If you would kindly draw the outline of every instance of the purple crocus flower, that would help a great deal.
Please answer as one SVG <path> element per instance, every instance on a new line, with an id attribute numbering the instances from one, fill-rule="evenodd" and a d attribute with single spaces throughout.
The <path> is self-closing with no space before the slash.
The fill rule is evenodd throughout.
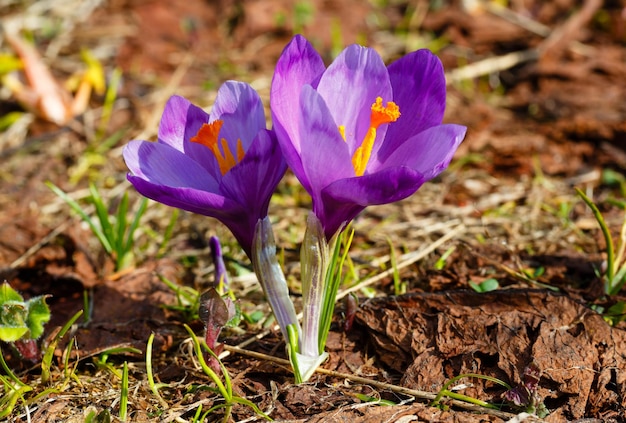
<path id="1" fill-rule="evenodd" d="M 220 241 L 218 237 L 212 236 L 209 240 L 209 248 L 210 246 L 212 260 L 215 268 L 215 278 L 213 286 L 217 289 L 220 294 L 222 294 L 229 289 L 229 279 L 225 264 Z"/>
<path id="2" fill-rule="evenodd" d="M 286 164 L 273 132 L 266 129 L 266 123 L 263 106 L 257 92 L 244 82 L 227 81 L 219 89 L 212 112 L 208 114 L 182 97 L 172 96 L 167 103 L 160 123 L 157 142 L 135 140 L 125 146 L 123 156 L 130 171 L 128 179 L 142 195 L 164 204 L 219 219 L 230 229 L 246 253 L 250 256 L 257 222 L 267 216 L 269 201 L 274 190 L 286 170 Z"/>
<path id="3" fill-rule="evenodd" d="M 381 58 L 373 49 L 356 45 L 348 46 L 327 69 L 320 56 L 303 36 L 296 36 L 287 46 L 278 61 L 272 83 L 270 98 L 274 128 L 288 164 L 312 198 L 313 211 L 322 224 L 328 240 L 368 205 L 383 204 L 398 201 L 411 195 L 425 182 L 433 178 L 446 168 L 465 134 L 466 127 L 451 124 L 441 125 L 445 107 L 446 89 L 443 68 L 438 58 L 429 51 L 421 50 L 408 54 L 386 67 Z"/>

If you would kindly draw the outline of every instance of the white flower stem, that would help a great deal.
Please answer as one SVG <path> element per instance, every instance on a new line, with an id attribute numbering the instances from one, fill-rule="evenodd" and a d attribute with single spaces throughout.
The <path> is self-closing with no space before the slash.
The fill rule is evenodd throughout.
<path id="1" fill-rule="evenodd" d="M 319 345 L 320 319 L 324 297 L 324 285 L 328 263 L 328 247 L 321 223 L 314 214 L 310 213 L 307 219 L 307 224 L 300 254 L 301 260 L 303 307 L 303 327 L 301 349 L 300 353 L 306 356 L 315 357 L 320 356 Z"/>
<path id="2" fill-rule="evenodd" d="M 290 298 L 287 283 L 282 270 L 276 258 L 276 247 L 272 227 L 268 216 L 256 223 L 254 242 L 252 248 L 252 259 L 254 270 L 268 300 L 275 316 L 284 338 L 288 342 L 289 339 L 287 327 L 293 324 L 301 334 L 300 326 L 297 318 L 294 306 Z"/>
<path id="3" fill-rule="evenodd" d="M 328 356 L 327 352 L 319 352 L 319 341 L 320 319 L 324 294 L 324 285 L 328 261 L 328 248 L 323 229 L 317 217 L 311 213 L 307 220 L 307 226 L 301 252 L 303 296 L 303 329 L 299 323 L 289 293 L 285 277 L 276 258 L 276 247 L 271 224 L 268 217 L 259 220 L 256 226 L 254 242 L 252 248 L 252 260 L 255 272 L 273 311 L 288 347 L 289 356 L 295 372 L 297 372 L 296 381 L 305 383 L 311 376 L 317 367 L 325 361 Z"/>

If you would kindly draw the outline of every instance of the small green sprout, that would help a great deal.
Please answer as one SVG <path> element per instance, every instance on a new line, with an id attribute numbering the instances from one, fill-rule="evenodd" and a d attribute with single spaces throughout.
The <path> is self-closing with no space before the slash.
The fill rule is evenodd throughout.
<path id="1" fill-rule="evenodd" d="M 0 364 L 6 375 L 0 375 L 0 387 L 1 385 L 4 393 L 0 398 L 0 419 L 6 418 L 12 414 L 18 400 L 20 399 L 25 403 L 24 393 L 25 394 L 32 391 L 32 387 L 22 382 L 11 370 L 6 363 L 2 354 L 0 354 Z"/>
<path id="2" fill-rule="evenodd" d="M 439 271 L 444 269 L 447 263 L 448 259 L 455 250 L 457 246 L 453 246 L 449 248 L 448 248 L 436 262 L 434 266 L 435 270 Z"/>
<path id="3" fill-rule="evenodd" d="M 64 357 L 63 366 L 63 370 L 64 380 L 65 384 L 71 380 L 78 384 L 81 383 L 76 373 L 79 364 L 79 360 L 76 360 L 72 365 L 70 362 L 70 358 L 72 355 L 72 351 L 76 344 L 76 338 L 70 338 L 70 339 L 66 346 L 62 355 Z"/>
<path id="4" fill-rule="evenodd" d="M 89 137 L 87 147 L 78 158 L 76 164 L 69 169 L 70 183 L 76 184 L 87 175 L 92 181 L 100 177 L 100 168 L 109 161 L 106 155 L 123 137 L 127 136 L 128 128 L 122 128 L 108 135 L 106 130 L 111 127 L 110 122 L 122 78 L 122 71 L 118 68 L 114 68 L 110 75 L 105 93 L 105 82 L 101 64 L 88 50 L 84 50 L 80 53 L 87 66 L 85 77 L 93 83 L 94 87 L 99 94 L 104 94 L 104 101 L 100 120 L 93 136 Z"/>
<path id="5" fill-rule="evenodd" d="M 18 70 L 23 69 L 23 64 L 21 60 L 17 57 L 13 55 L 9 54 L 0 54 L 0 77 L 15 71 Z"/>
<path id="6" fill-rule="evenodd" d="M 199 319 L 198 313 L 200 302 L 200 293 L 192 287 L 180 285 L 171 281 L 161 274 L 157 274 L 158 278 L 172 290 L 176 295 L 176 305 L 163 305 L 165 309 L 176 311 L 182 314 L 184 321 L 189 322 Z"/>
<path id="7" fill-rule="evenodd" d="M 293 9 L 294 29 L 294 34 L 304 32 L 304 28 L 312 21 L 315 13 L 315 10 L 313 5 L 310 1 L 304 0 L 296 2 Z"/>
<path id="8" fill-rule="evenodd" d="M 496 405 L 465 395 L 454 392 L 450 386 L 454 383 L 463 378 L 477 378 L 493 382 L 503 386 L 509 391 L 513 388 L 503 381 L 499 379 L 490 376 L 470 373 L 459 375 L 448 380 L 442 387 L 430 405 L 436 407 L 446 410 L 446 406 L 440 402 L 444 396 L 461 401 L 463 401 L 487 408 L 494 409 L 500 409 Z"/>
<path id="9" fill-rule="evenodd" d="M 407 284 L 402 282 L 400 277 L 399 270 L 397 264 L 397 258 L 395 250 L 392 241 L 388 237 L 387 241 L 390 249 L 390 261 L 393 272 L 392 272 L 394 291 L 394 295 L 402 295 L 406 293 Z"/>
<path id="10" fill-rule="evenodd" d="M 159 392 L 159 389 L 167 386 L 167 384 L 159 383 L 157 384 L 154 379 L 154 376 L 152 366 L 152 347 L 154 339 L 155 334 L 151 333 L 148 340 L 146 350 L 146 372 L 149 386 L 152 392 L 158 400 L 161 405 L 165 408 L 169 407 L 168 403 L 162 398 Z"/>
<path id="11" fill-rule="evenodd" d="M 4 132 L 20 119 L 24 114 L 25 113 L 19 112 L 9 112 L 0 117 L 0 132 Z M 0 56 L 0 60 L 1 62 L 1 58 Z"/>
<path id="12" fill-rule="evenodd" d="M 354 393 L 356 394 L 353 394 L 356 398 L 363 402 L 371 404 L 375 404 L 383 406 L 392 406 L 397 405 L 395 402 L 363 394 L 358 393 Z"/>
<path id="13" fill-rule="evenodd" d="M 245 398 L 239 396 L 233 393 L 232 381 L 225 366 L 203 340 L 199 340 L 188 325 L 184 326 L 191 338 L 198 361 L 203 371 L 215 384 L 216 388 L 208 388 L 212 391 L 221 395 L 225 399 L 223 403 L 215 405 L 208 410 L 207 415 L 216 410 L 222 408 L 226 409 L 224 415 L 222 422 L 228 422 L 230 417 L 233 404 L 240 404 L 251 408 L 257 415 L 271 422 L 273 419 L 263 412 L 257 405 Z M 220 377 L 207 363 L 204 358 L 203 350 L 214 358 L 219 364 L 224 381 L 222 381 Z"/>
<path id="14" fill-rule="evenodd" d="M 110 423 L 111 421 L 110 413 L 108 409 L 103 409 L 98 414 L 96 409 L 90 410 L 85 418 L 84 423 Z"/>
<path id="15" fill-rule="evenodd" d="M 579 188 L 575 188 L 577 193 L 591 210 L 595 218 L 599 225 L 606 243 L 606 252 L 607 256 L 606 269 L 604 276 L 604 290 L 607 295 L 612 296 L 617 295 L 626 282 L 626 214 L 622 225 L 619 238 L 616 245 L 610 233 L 610 231 L 603 217 L 595 203 Z"/>
<path id="16" fill-rule="evenodd" d="M 100 123 L 97 131 L 96 140 L 97 142 L 101 141 L 106 131 L 109 126 L 114 104 L 117 98 L 118 91 L 121 84 L 122 76 L 122 71 L 119 67 L 115 67 L 112 72 L 109 80 L 109 84 L 106 90 Z"/>
<path id="17" fill-rule="evenodd" d="M 295 384 L 302 384 L 304 379 L 300 371 L 299 364 L 297 357 L 298 352 L 299 354 L 298 335 L 298 330 L 295 324 L 291 324 L 287 326 L 288 337 L 287 348 L 287 352 L 289 359 L 292 364 L 295 380 Z"/>
<path id="18" fill-rule="evenodd" d="M 54 353 L 59 342 L 83 313 L 83 310 L 80 310 L 72 316 L 65 324 L 48 345 L 44 352 L 41 367 L 42 370 L 41 377 L 42 382 L 46 383 L 51 379 L 51 374 L 50 370 L 52 365 L 52 361 L 54 356 Z"/>
<path id="19" fill-rule="evenodd" d="M 521 269 L 521 272 L 526 276 L 531 279 L 535 280 L 539 278 L 544 275 L 545 271 L 545 267 L 541 266 L 540 267 L 534 268 Z"/>
<path id="20" fill-rule="evenodd" d="M 615 325 L 622 321 L 626 320 L 626 301 L 617 301 L 616 303 L 609 307 L 604 316 L 605 320 L 614 325 Z"/>
<path id="21" fill-rule="evenodd" d="M 132 266 L 134 262 L 133 250 L 135 233 L 139 226 L 140 219 L 147 207 L 147 199 L 143 197 L 135 214 L 130 223 L 127 219 L 129 211 L 129 203 L 128 194 L 124 192 L 114 217 L 109 214 L 109 208 L 105 204 L 103 199 L 94 185 L 90 183 L 90 202 L 94 205 L 98 223 L 73 199 L 54 184 L 47 182 L 47 186 L 70 206 L 88 225 L 108 255 L 112 257 L 116 265 L 116 270 L 121 270 Z"/>
<path id="22" fill-rule="evenodd" d="M 128 363 L 124 360 L 123 366 L 122 379 L 120 400 L 119 419 L 123 422 L 127 421 L 128 409 Z"/>
<path id="23" fill-rule="evenodd" d="M 12 414 L 19 399 L 26 406 L 52 393 L 58 393 L 65 388 L 52 387 L 35 392 L 35 390 L 46 384 L 50 381 L 50 369 L 52 361 L 58 342 L 65 334 L 82 313 L 82 311 L 78 311 L 64 326 L 56 335 L 46 348 L 41 363 L 41 380 L 42 384 L 38 384 L 31 386 L 23 382 L 14 374 L 5 361 L 3 356 L 0 352 L 0 367 L 5 374 L 0 374 L 0 391 L 5 392 L 0 398 L 0 419 L 8 418 Z M 70 352 L 73 342 L 70 342 L 66 348 L 65 375 L 65 383 L 71 378 L 76 380 L 75 376 L 68 363 Z M 0 290 L 6 296 L 7 291 L 3 285 Z M 15 295 L 9 293 L 9 297 L 15 298 Z M 25 398 L 27 393 L 30 398 Z"/>
<path id="24" fill-rule="evenodd" d="M 475 291 L 479 293 L 483 293 L 493 291 L 499 289 L 499 282 L 493 278 L 489 278 L 480 283 L 476 283 L 472 281 L 469 282 L 470 287 Z"/>
<path id="25" fill-rule="evenodd" d="M 93 180 L 101 179 L 100 168 L 104 165 L 109 162 L 106 153 L 116 146 L 121 139 L 127 134 L 127 128 L 122 128 L 103 139 L 95 142 L 91 142 L 78 158 L 76 163 L 68 169 L 70 184 L 76 184 L 86 177 Z"/>
<path id="26" fill-rule="evenodd" d="M 615 171 L 611 169 L 603 169 L 601 179 L 602 183 L 611 186 L 617 186 L 620 191 L 620 195 L 626 197 L 626 177 L 621 173 Z"/>
<path id="27" fill-rule="evenodd" d="M 263 311 L 257 310 L 250 313 L 246 313 L 242 311 L 242 317 L 245 322 L 249 324 L 256 324 L 260 322 L 265 318 L 265 314 Z"/>
<path id="28" fill-rule="evenodd" d="M 45 301 L 48 296 L 40 296 L 32 298 L 27 301 L 5 281 L 0 288 L 0 341 L 15 343 L 22 354 L 23 352 L 19 345 L 26 343 L 31 344 L 43 334 L 45 324 L 49 321 L 51 316 L 49 308 Z M 39 357 L 27 357 L 34 360 Z M 38 355 L 38 350 L 34 353 Z"/>
<path id="29" fill-rule="evenodd" d="M 571 214 L 575 204 L 571 201 L 562 199 L 557 199 L 557 206 L 552 206 L 547 204 L 543 204 L 542 207 L 543 210 L 558 218 L 564 228 L 576 228 L 571 218 Z"/>
<path id="30" fill-rule="evenodd" d="M 93 357 L 93 362 L 98 369 L 103 369 L 108 371 L 116 377 L 121 380 L 123 380 L 123 373 L 118 370 L 115 365 L 109 362 L 109 356 L 117 354 L 142 354 L 141 350 L 131 347 L 113 347 L 102 352 L 97 356 Z"/>

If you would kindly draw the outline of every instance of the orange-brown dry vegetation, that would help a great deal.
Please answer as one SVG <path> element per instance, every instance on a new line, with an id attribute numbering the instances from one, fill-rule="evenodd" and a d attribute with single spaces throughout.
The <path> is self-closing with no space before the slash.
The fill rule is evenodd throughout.
<path id="1" fill-rule="evenodd" d="M 327 348 L 331 357 L 308 383 L 297 386 L 285 362 L 284 343 L 271 323 L 247 321 L 221 335 L 226 346 L 245 345 L 223 357 L 237 394 L 255 403 L 275 420 L 305 422 L 427 422 L 507 422 L 521 411 L 503 404 L 504 387 L 477 377 L 458 380 L 455 392 L 501 406 L 497 411 L 446 398 L 438 409 L 428 403 L 449 379 L 465 373 L 495 377 L 513 386 L 520 384 L 525 368 L 533 361 L 541 371 L 537 394 L 550 412 L 545 421 L 623 422 L 626 411 L 626 326 L 617 318 L 612 326 L 602 314 L 626 295 L 605 296 L 601 277 L 606 246 L 593 215 L 573 190 L 578 186 L 595 199 L 614 237 L 618 237 L 624 214 L 616 203 L 626 196 L 626 9 L 625 1 L 574 0 L 511 2 L 505 9 L 485 0 L 470 10 L 462 6 L 471 2 L 343 1 L 185 1 L 129 0 L 1 2 L 2 25 L 34 40 L 34 45 L 59 85 L 85 67 L 80 50 L 89 49 L 109 77 L 117 67 L 123 74 L 111 115 L 102 128 L 104 95 L 95 91 L 83 110 L 60 127 L 33 110 L 0 133 L 0 276 L 27 297 L 48 294 L 52 315 L 41 343 L 44 349 L 61 326 L 87 304 L 89 312 L 56 347 L 51 385 L 57 391 L 41 397 L 40 365 L 19 359 L 9 345 L 2 343 L 2 353 L 15 373 L 35 390 L 18 402 L 8 421 L 84 421 L 90 412 L 119 416 L 121 381 L 117 374 L 126 360 L 130 367 L 128 421 L 192 421 L 199 407 L 205 410 L 220 402 L 220 396 L 199 387 L 213 384 L 199 369 L 182 323 L 202 334 L 202 324 L 177 306 L 177 297 L 158 276 L 203 291 L 214 278 L 206 240 L 216 234 L 222 240 L 234 291 L 243 312 L 269 317 L 269 309 L 243 255 L 223 226 L 211 219 L 180 213 L 169 241 L 161 247 L 173 210 L 151 202 L 137 237 L 136 266 L 118 274 L 88 228 L 43 182 L 51 181 L 84 204 L 89 181 L 115 203 L 126 190 L 135 206 L 139 197 L 126 181 L 121 148 L 129 139 L 153 139 L 164 103 L 174 92 L 208 108 L 220 83 L 233 78 L 251 83 L 267 102 L 274 63 L 295 30 L 304 33 L 329 60 L 345 45 L 356 41 L 375 47 L 387 62 L 415 48 L 430 47 L 441 57 L 448 74 L 447 121 L 466 125 L 469 133 L 449 169 L 410 198 L 396 204 L 369 208 L 354 221 L 355 239 L 350 255 L 352 273 L 341 293 Z M 293 297 L 299 296 L 298 248 L 309 200 L 292 176 L 287 175 L 270 206 Z M 145 362 L 146 342 L 155 333 L 152 363 L 164 403 L 149 390 Z M 0 90 L 0 117 L 25 108 L 5 89 Z M 469 286 L 490 279 L 498 280 L 499 290 L 479 294 Z M 395 295 L 390 243 L 406 295 Z M 232 421 L 259 419 L 250 408 L 234 406 Z M 360 300 L 354 317 L 345 305 L 349 290 Z M 0 54 L 15 53 L 6 38 L 0 35 Z M 136 347 L 141 353 L 107 353 L 117 347 Z M 63 357 L 69 339 L 76 339 L 70 357 Z M 220 421 L 223 409 L 208 415 L 208 421 Z M 346 332 L 344 322 L 353 316 L 354 324 Z M 67 378 L 67 362 L 75 377 Z M 113 135 L 110 148 L 101 145 Z"/>

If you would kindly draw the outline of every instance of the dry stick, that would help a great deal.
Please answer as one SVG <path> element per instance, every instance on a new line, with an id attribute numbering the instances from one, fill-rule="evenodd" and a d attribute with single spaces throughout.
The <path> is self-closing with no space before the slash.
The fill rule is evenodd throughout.
<path id="1" fill-rule="evenodd" d="M 485 2 L 481 5 L 490 13 L 506 20 L 528 31 L 545 38 L 549 36 L 552 31 L 550 27 L 501 5 L 493 2 Z"/>
<path id="2" fill-rule="evenodd" d="M 597 11 L 603 4 L 603 0 L 586 0 L 583 6 L 578 12 L 574 14 L 562 25 L 551 33 L 549 37 L 544 40 L 537 48 L 541 54 L 541 60 L 553 60 L 566 48 L 574 42 L 581 32 L 581 28 L 589 23 Z"/>
<path id="3" fill-rule="evenodd" d="M 403 269 L 421 259 L 429 254 L 449 240 L 466 230 L 464 224 L 460 224 L 454 228 L 436 241 L 430 244 L 426 247 L 416 252 L 409 253 L 401 256 L 397 266 L 397 270 Z M 391 268 L 385 271 L 343 291 L 337 295 L 336 300 L 337 301 L 352 293 L 375 283 L 384 278 L 393 274 L 394 270 L 395 269 Z"/>
<path id="4" fill-rule="evenodd" d="M 45 236 L 38 242 L 32 246 L 18 258 L 9 265 L 9 268 L 14 269 L 22 265 L 25 261 L 62 232 L 67 228 L 72 221 L 71 217 Z"/>
<path id="5" fill-rule="evenodd" d="M 451 71 L 446 73 L 446 80 L 448 85 L 452 83 L 506 70 L 523 63 L 536 60 L 550 55 L 556 51 L 568 46 L 578 53 L 584 54 L 586 49 L 584 45 L 572 39 L 580 28 L 589 21 L 595 12 L 602 4 L 602 0 L 587 0 L 580 12 L 572 16 L 564 25 L 553 31 L 549 31 L 549 27 L 543 27 L 537 23 L 531 27 L 527 19 L 521 20 L 517 16 L 514 23 L 518 24 L 532 32 L 547 38 L 535 48 L 510 53 L 500 56 L 488 58 Z M 511 12 L 504 12 L 497 7 L 490 7 L 489 11 L 508 20 L 513 20 Z"/>
<path id="6" fill-rule="evenodd" d="M 521 51 L 509 53 L 502 56 L 493 57 L 482 60 L 463 67 L 454 69 L 450 72 L 446 72 L 446 80 L 448 85 L 455 82 L 459 82 L 463 80 L 471 79 L 492 73 L 506 70 L 522 63 L 537 60 L 540 56 L 538 49 L 529 49 Z"/>
<path id="7" fill-rule="evenodd" d="M 322 374 L 333 377 L 345 379 L 360 384 L 373 386 L 379 389 L 389 390 L 393 392 L 418 398 L 428 400 L 433 400 L 438 396 L 430 392 L 412 389 L 383 382 L 373 380 L 349 374 L 334 371 L 321 368 L 317 368 L 316 373 Z M 265 361 L 269 361 L 286 368 L 290 368 L 290 362 L 287 360 L 252 351 L 247 350 L 234 346 L 224 345 L 224 348 L 229 351 Z M 482 407 L 477 405 L 456 400 L 450 400 L 450 404 L 471 411 L 491 414 L 504 419 L 510 419 L 516 415 L 496 410 Z"/>
<path id="8" fill-rule="evenodd" d="M 539 22 L 513 11 L 512 10 L 493 2 L 489 2 L 484 5 L 487 11 L 531 32 L 544 38 L 548 38 L 553 32 L 552 28 Z M 583 44 L 577 41 L 573 41 L 569 46 L 570 50 L 578 54 L 587 55 L 589 52 L 590 47 Z"/>
<path id="9" fill-rule="evenodd" d="M 403 269 L 424 257 L 449 240 L 462 232 L 465 228 L 464 224 L 460 224 L 424 249 L 401 256 L 397 266 L 397 270 Z M 336 302 L 353 292 L 371 285 L 392 274 L 394 270 L 391 268 L 367 279 L 362 282 L 339 293 L 336 297 Z M 225 350 L 219 355 L 219 359 L 223 359 L 229 356 L 232 352 L 237 351 L 233 348 L 243 348 L 263 338 L 272 332 L 280 329 L 277 325 L 271 329 L 267 329 L 248 339 L 242 342 L 235 347 L 225 345 Z M 297 317 L 301 319 L 303 313 L 299 313 Z"/>

